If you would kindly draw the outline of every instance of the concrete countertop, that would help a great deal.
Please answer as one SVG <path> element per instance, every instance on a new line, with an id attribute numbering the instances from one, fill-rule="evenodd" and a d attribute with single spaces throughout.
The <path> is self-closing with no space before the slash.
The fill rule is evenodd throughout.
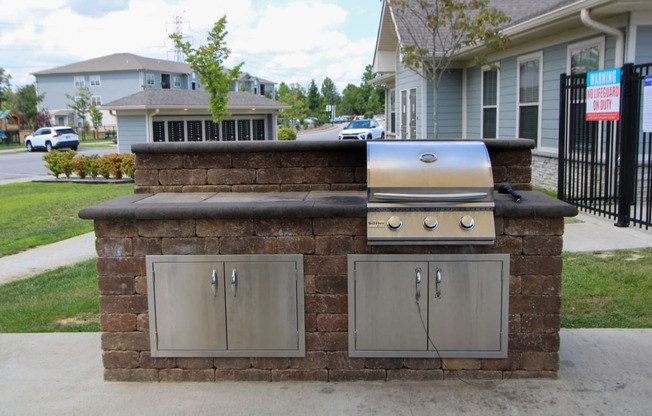
<path id="1" fill-rule="evenodd" d="M 366 191 L 315 191 L 310 192 L 235 193 L 230 192 L 212 193 L 178 193 L 134 194 L 121 197 L 83 209 L 78 213 L 81 219 L 182 219 L 237 218 L 299 218 L 366 217 Z M 522 202 L 516 203 L 510 195 L 495 193 L 495 215 L 499 217 L 543 217 L 552 218 L 576 216 L 578 212 L 576 207 L 539 192 L 522 191 Z"/>

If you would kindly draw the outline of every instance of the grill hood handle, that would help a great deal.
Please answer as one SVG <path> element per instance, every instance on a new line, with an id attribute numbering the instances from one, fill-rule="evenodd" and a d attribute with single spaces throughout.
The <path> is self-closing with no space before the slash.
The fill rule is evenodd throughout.
<path id="1" fill-rule="evenodd" d="M 472 193 L 453 193 L 445 194 L 441 193 L 433 194 L 420 194 L 398 193 L 373 193 L 372 195 L 373 199 L 391 201 L 406 201 L 410 202 L 423 201 L 460 201 L 479 200 L 487 198 L 489 194 L 485 192 L 474 192 Z"/>

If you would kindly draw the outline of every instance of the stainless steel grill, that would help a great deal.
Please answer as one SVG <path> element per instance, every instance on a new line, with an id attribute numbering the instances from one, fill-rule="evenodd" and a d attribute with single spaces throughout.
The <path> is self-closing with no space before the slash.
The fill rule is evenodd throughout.
<path id="1" fill-rule="evenodd" d="M 388 141 L 367 143 L 367 179 L 368 183 L 367 220 L 367 230 L 368 244 L 493 244 L 495 240 L 493 182 L 490 158 L 483 141 Z"/>

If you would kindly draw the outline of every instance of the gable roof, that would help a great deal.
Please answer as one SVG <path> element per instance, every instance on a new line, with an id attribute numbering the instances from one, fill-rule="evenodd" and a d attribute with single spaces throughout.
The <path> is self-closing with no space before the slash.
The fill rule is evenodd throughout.
<path id="1" fill-rule="evenodd" d="M 138 71 L 149 70 L 161 72 L 180 73 L 189 73 L 192 71 L 190 65 L 186 63 L 152 58 L 144 57 L 129 53 L 117 53 L 113 54 L 62 66 L 32 73 L 33 76 L 42 75 L 96 72 L 94 73 L 121 71 Z"/>
<path id="2" fill-rule="evenodd" d="M 209 93 L 198 90 L 172 90 L 153 89 L 142 91 L 110 102 L 101 106 L 102 109 L 117 110 L 149 109 L 164 108 L 184 108 L 203 109 L 208 110 L 209 106 Z M 260 95 L 247 92 L 229 92 L 228 110 L 250 110 L 253 108 L 260 110 L 277 110 L 291 108 L 287 105 Z"/>

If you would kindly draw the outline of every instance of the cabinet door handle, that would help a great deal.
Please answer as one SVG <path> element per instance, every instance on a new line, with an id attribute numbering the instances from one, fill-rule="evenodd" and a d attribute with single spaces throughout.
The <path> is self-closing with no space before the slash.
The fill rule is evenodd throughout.
<path id="1" fill-rule="evenodd" d="M 415 270 L 416 274 L 416 294 L 415 292 L 416 301 L 420 301 L 419 300 L 421 296 L 421 284 L 422 282 L 421 271 L 420 267 Z"/>
<path id="2" fill-rule="evenodd" d="M 435 298 L 441 298 L 442 277 L 441 269 L 437 269 L 436 274 L 435 296 Z"/>
<path id="3" fill-rule="evenodd" d="M 233 297 L 236 297 L 237 291 L 237 276 L 236 269 L 234 269 L 232 270 L 231 279 L 231 287 L 233 295 Z"/>
<path id="4" fill-rule="evenodd" d="M 218 292 L 217 283 L 217 274 L 215 269 L 212 270 L 211 279 L 211 286 L 213 293 L 214 297 L 217 297 L 217 290 Z"/>

